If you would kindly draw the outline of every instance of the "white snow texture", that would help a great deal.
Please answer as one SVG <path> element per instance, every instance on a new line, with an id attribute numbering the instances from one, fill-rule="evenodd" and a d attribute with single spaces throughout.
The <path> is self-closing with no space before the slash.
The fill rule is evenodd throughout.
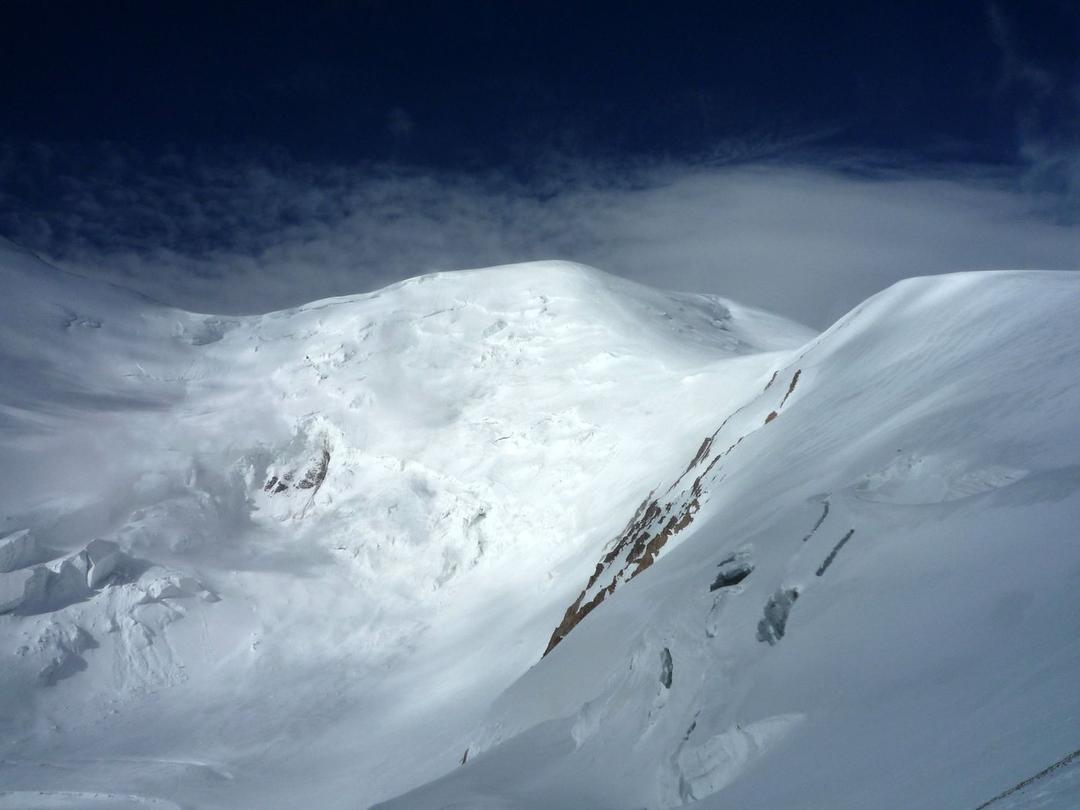
<path id="1" fill-rule="evenodd" d="M 907 280 L 869 299 L 822 334 L 713 296 L 658 292 L 574 263 L 548 262 L 423 276 L 377 291 L 249 318 L 191 314 L 51 267 L 6 241 L 0 245 L 0 808 L 644 808 L 965 808 L 1080 807 L 1080 740 L 1080 276 L 1066 273 L 968 273 Z"/>

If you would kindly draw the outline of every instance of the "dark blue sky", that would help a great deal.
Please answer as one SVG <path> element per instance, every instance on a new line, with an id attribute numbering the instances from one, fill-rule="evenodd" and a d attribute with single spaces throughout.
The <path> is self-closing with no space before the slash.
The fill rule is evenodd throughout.
<path id="1" fill-rule="evenodd" d="M 592 156 L 700 154 L 731 138 L 766 143 L 811 137 L 829 146 L 898 150 L 939 159 L 1014 161 L 1022 125 L 1054 130 L 1074 110 L 1068 99 L 1080 82 L 1080 4 L 1070 1 L 821 3 L 537 2 L 87 3 L 8 0 L 0 14 L 0 127 L 6 140 L 58 142 L 113 141 L 145 149 L 245 147 L 284 150 L 297 159 L 387 160 L 451 168 L 528 163 L 536 150 L 552 148 Z"/>
<path id="2" fill-rule="evenodd" d="M 267 311 L 321 297 L 362 291 L 427 271 L 551 258 L 578 260 L 661 287 L 725 294 L 821 326 L 888 283 L 915 274 L 998 267 L 1080 270 L 1080 0 L 961 2 L 470 2 L 75 2 L 9 0 L 0 4 L 0 232 L 71 270 L 101 276 L 186 308 L 219 312 Z"/>

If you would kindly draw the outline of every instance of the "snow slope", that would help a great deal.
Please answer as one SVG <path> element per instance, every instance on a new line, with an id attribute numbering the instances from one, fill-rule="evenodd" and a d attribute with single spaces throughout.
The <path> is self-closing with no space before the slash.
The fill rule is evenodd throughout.
<path id="1" fill-rule="evenodd" d="M 939 808 L 1080 807 L 1077 751 L 1080 747 L 1080 335 L 1080 279 L 1069 273 L 972 273 L 905 281 L 872 298 L 808 344 L 775 360 L 776 380 L 729 408 L 716 409 L 709 442 L 673 477 L 656 476 L 631 526 L 597 554 L 597 567 L 567 615 L 610 585 L 608 597 L 554 642 L 549 654 L 496 699 L 473 735 L 466 765 L 384 807 L 663 808 L 695 803 L 704 808 Z M 1057 762 L 1062 765 L 1009 795 L 1001 795 Z M 658 561 L 638 573 L 646 548 Z"/>
<path id="2" fill-rule="evenodd" d="M 187 313 L 51 268 L 9 243 L 0 243 L 0 721 L 0 806 L 356 807 L 389 797 L 453 770 L 493 699 L 532 665 L 597 554 L 655 479 L 676 475 L 719 412 L 731 409 L 811 334 L 795 324 L 709 296 L 663 294 L 572 263 L 551 262 L 417 278 L 369 295 L 330 300 L 260 317 L 225 318 Z"/>
<path id="3" fill-rule="evenodd" d="M 1080 806 L 1080 646 L 1080 331 L 1080 279 L 1065 273 L 975 273 L 908 280 L 868 300 L 822 335 L 714 297 L 661 293 L 570 263 L 551 262 L 421 277 L 379 291 L 250 318 L 190 314 L 56 270 L 3 242 L 0 246 L 0 762 L 0 807 L 149 807 L 638 808 L 943 808 Z"/>

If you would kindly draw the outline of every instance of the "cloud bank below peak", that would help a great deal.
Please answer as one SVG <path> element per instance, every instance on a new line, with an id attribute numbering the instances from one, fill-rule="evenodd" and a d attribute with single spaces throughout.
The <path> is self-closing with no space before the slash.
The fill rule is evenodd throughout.
<path id="1" fill-rule="evenodd" d="M 52 157 L 46 152 L 33 161 L 0 160 L 0 176 L 11 191 L 0 195 L 0 231 L 66 268 L 124 284 L 169 304 L 204 312 L 234 313 L 276 310 L 322 297 L 366 291 L 421 273 L 550 258 L 572 259 L 658 287 L 719 294 L 823 328 L 870 294 L 908 276 L 977 269 L 1080 269 L 1080 234 L 1061 195 L 1033 189 L 1023 175 L 969 168 L 889 167 L 826 157 L 794 163 L 767 162 L 718 165 L 665 162 L 630 167 L 555 160 L 521 180 L 507 173 L 449 174 L 390 166 L 312 166 L 281 160 L 208 161 L 173 154 L 149 163 L 113 153 L 89 174 L 50 172 L 52 187 L 36 199 L 17 190 L 31 187 Z"/>

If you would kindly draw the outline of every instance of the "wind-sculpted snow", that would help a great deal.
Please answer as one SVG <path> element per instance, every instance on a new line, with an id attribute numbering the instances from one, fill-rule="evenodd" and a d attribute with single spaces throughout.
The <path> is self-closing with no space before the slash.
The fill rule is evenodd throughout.
<path id="1" fill-rule="evenodd" d="M 1075 527 L 1080 521 L 1080 337 L 1072 318 L 1080 306 L 1080 281 L 1067 274 L 993 273 L 909 280 L 871 299 L 807 345 L 776 361 L 673 477 L 657 477 L 627 528 L 605 547 L 583 593 L 571 601 L 546 655 L 497 699 L 469 741 L 469 763 L 386 807 L 645 807 L 924 808 L 980 806 L 1076 748 L 1080 707 L 1080 614 L 1075 589 L 1080 563 Z M 1036 797 L 1040 807 L 1072 808 L 1076 782 L 1062 769 Z"/>

